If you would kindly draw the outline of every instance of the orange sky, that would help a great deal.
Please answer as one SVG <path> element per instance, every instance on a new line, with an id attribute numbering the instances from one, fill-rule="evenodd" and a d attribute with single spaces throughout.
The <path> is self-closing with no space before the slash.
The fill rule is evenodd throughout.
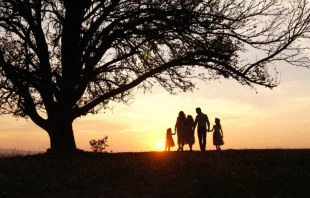
<path id="1" fill-rule="evenodd" d="M 254 90 L 230 80 L 215 81 L 208 84 L 199 82 L 196 86 L 200 89 L 193 92 L 170 95 L 162 88 L 156 87 L 149 94 L 138 93 L 134 102 L 129 106 L 121 104 L 113 104 L 113 111 L 108 110 L 96 115 L 91 115 L 75 120 L 74 125 L 76 141 L 78 148 L 89 150 L 89 140 L 108 136 L 109 151 L 117 152 L 146 151 L 160 150 L 156 147 L 156 142 L 165 140 L 165 132 L 168 127 L 174 127 L 178 113 L 181 109 L 187 114 L 195 115 L 195 107 L 201 107 L 203 112 L 208 115 L 212 126 L 216 117 L 220 117 L 224 133 L 225 144 L 222 149 L 261 148 L 310 148 L 310 136 L 310 70 L 282 65 L 279 69 L 282 73 L 280 86 L 272 90 L 262 87 L 258 87 L 258 95 Z M 49 148 L 49 141 L 47 133 L 35 125 L 31 121 L 17 120 L 9 116 L 2 116 L 0 122 L 0 149 L 19 149 L 39 151 Z M 207 140 L 207 149 L 214 149 L 212 142 L 212 134 L 209 132 Z M 194 151 L 199 149 L 197 137 L 195 142 Z M 175 146 L 172 150 L 176 150 Z"/>

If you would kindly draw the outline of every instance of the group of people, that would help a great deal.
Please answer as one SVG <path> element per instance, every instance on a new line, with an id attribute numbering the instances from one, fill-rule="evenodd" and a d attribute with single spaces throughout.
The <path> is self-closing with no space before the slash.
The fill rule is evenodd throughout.
<path id="1" fill-rule="evenodd" d="M 172 135 L 177 134 L 177 141 L 178 147 L 177 151 L 183 151 L 184 145 L 188 144 L 191 152 L 192 151 L 192 147 L 195 142 L 195 138 L 194 133 L 197 126 L 197 133 L 199 142 L 200 150 L 205 152 L 206 148 L 206 142 L 207 132 L 213 132 L 213 143 L 217 150 L 221 150 L 220 146 L 224 144 L 223 137 L 223 131 L 220 122 L 220 118 L 215 118 L 215 124 L 210 131 L 210 123 L 207 115 L 203 113 L 199 107 L 195 110 L 197 114 L 195 120 L 193 118 L 190 114 L 186 116 L 184 112 L 180 110 L 175 126 L 174 133 L 172 133 L 172 129 L 170 128 L 167 129 L 166 136 L 165 151 L 170 151 L 170 148 L 175 146 L 175 144 Z"/>

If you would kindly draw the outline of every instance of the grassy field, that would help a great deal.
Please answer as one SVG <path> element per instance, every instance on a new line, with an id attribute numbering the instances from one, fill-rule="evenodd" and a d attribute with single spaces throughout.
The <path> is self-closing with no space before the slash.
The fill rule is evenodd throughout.
<path id="1" fill-rule="evenodd" d="M 23 156 L 30 155 L 40 154 L 44 152 L 42 151 L 28 151 L 13 149 L 0 149 L 0 158 L 7 157 Z"/>
<path id="2" fill-rule="evenodd" d="M 199 152 L 156 152 L 134 153 L 115 153 L 97 154 L 87 153 L 69 160 L 53 158 L 46 155 L 40 155 L 21 157 L 0 158 L 0 197 L 310 197 L 310 150 L 228 150 L 220 152 L 213 151 Z"/>

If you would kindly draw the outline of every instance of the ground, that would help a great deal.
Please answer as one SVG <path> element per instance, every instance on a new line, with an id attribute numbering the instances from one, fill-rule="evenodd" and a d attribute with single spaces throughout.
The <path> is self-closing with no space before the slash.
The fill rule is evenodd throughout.
<path id="1" fill-rule="evenodd" d="M 88 153 L 69 159 L 64 159 L 41 155 L 21 157 L 0 158 L 0 197 L 104 197 L 307 197 L 310 192 L 310 150 L 239 150 L 211 151 L 201 152 L 197 151 L 191 152 L 187 151 L 181 152 L 152 152 L 130 153 L 116 153 L 96 154 Z"/>

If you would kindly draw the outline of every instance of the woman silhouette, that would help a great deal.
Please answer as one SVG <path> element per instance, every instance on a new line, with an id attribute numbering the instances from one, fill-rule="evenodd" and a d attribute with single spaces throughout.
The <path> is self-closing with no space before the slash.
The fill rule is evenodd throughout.
<path id="1" fill-rule="evenodd" d="M 180 111 L 178 116 L 177 119 L 175 126 L 175 131 L 177 132 L 178 144 L 178 150 L 176 151 L 183 151 L 183 147 L 186 142 L 185 143 L 185 138 L 186 122 L 186 117 L 183 111 Z"/>

